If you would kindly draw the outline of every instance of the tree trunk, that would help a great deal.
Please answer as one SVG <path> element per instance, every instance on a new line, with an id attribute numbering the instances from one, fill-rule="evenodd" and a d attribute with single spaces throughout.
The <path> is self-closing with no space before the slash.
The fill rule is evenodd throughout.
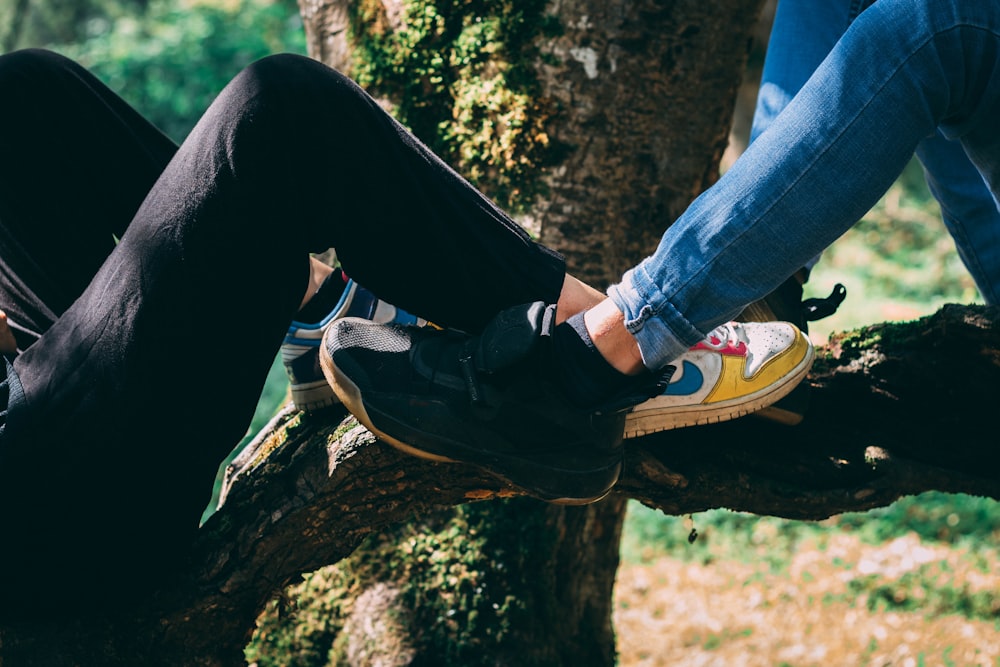
<path id="1" fill-rule="evenodd" d="M 591 507 L 560 508 L 524 498 L 460 506 L 451 511 L 416 517 L 372 536 L 347 559 L 309 576 L 305 582 L 289 589 L 286 597 L 297 602 L 292 614 L 275 602 L 262 617 L 250 654 L 259 666 L 348 664 L 353 665 L 515 665 L 524 667 L 562 664 L 605 665 L 614 663 L 614 644 L 609 642 L 611 601 L 603 574 L 618 569 L 619 516 L 627 499 L 616 496 Z"/>
<path id="2" fill-rule="evenodd" d="M 684 210 L 693 198 L 717 179 L 719 161 L 726 147 L 734 103 L 763 0 L 679 0 L 668 3 L 651 1 L 555 0 L 548 5 L 546 15 L 555 21 L 536 36 L 533 49 L 512 55 L 531 58 L 530 66 L 538 80 L 536 112 L 545 116 L 545 134 L 558 161 L 545 160 L 543 195 L 526 203 L 523 225 L 539 234 L 544 243 L 566 254 L 571 272 L 596 286 L 605 286 L 654 249 L 665 228 Z M 351 50 L 357 39 L 351 11 L 355 5 L 376 5 L 372 30 L 391 31 L 404 27 L 404 9 L 416 0 L 369 0 L 363 4 L 342 0 L 299 0 L 311 56 L 351 75 L 358 72 Z M 372 92 L 379 100 L 387 97 L 385 80 L 377 79 Z M 487 195 L 496 191 L 486 179 L 477 183 Z"/>
<path id="3" fill-rule="evenodd" d="M 654 250 L 663 232 L 697 195 L 717 179 L 719 162 L 725 149 L 736 95 L 762 0 L 685 0 L 667 3 L 651 1 L 558 0 L 555 7 L 565 31 L 544 43 L 541 51 L 555 57 L 542 59 L 539 68 L 544 94 L 565 111 L 553 119 L 552 138 L 573 148 L 564 161 L 547 175 L 552 194 L 539 201 L 532 215 L 540 228 L 542 241 L 567 255 L 571 272 L 600 288 L 620 278 L 621 273 Z"/>
<path id="4" fill-rule="evenodd" d="M 602 288 L 654 248 L 663 230 L 694 196 L 714 181 L 727 139 L 734 103 L 761 0 L 731 0 L 706 4 L 692 0 L 670 3 L 594 0 L 560 0 L 548 6 L 548 16 L 560 26 L 535 36 L 533 47 L 519 52 L 532 60 L 528 69 L 537 78 L 535 108 L 546 110 L 544 133 L 560 160 L 544 162 L 543 187 L 522 211 L 522 222 L 546 244 L 566 254 L 570 272 Z M 436 643 L 415 627 L 409 642 L 385 639 L 383 646 L 402 646 L 432 664 L 477 664 L 455 646 L 490 644 L 490 650 L 479 654 L 481 661 L 517 650 L 521 657 L 507 664 L 557 664 L 612 665 L 615 657 L 611 601 L 625 504 L 619 501 L 578 509 L 494 506 L 495 517 L 481 528 L 512 551 L 523 552 L 538 548 L 530 532 L 505 533 L 506 515 L 513 510 L 543 531 L 551 524 L 575 521 L 598 526 L 609 539 L 574 542 L 577 534 L 561 531 L 566 548 L 551 553 L 544 550 L 518 563 L 531 569 L 546 562 L 548 592 L 525 588 L 531 573 L 511 568 L 505 587 L 491 589 L 499 604 L 509 595 L 536 598 L 535 608 L 564 610 L 548 618 L 543 635 L 535 634 L 542 621 L 514 623 L 504 634 L 485 637 L 475 630 L 450 635 L 446 644 Z M 348 74 L 371 68 L 358 44 L 408 29 L 408 11 L 420 2 L 374 2 L 365 25 L 359 25 L 356 6 L 346 1 L 299 0 L 311 55 Z M 405 111 L 403 120 L 412 126 L 436 127 L 449 120 L 446 111 L 429 123 L 405 116 L 406 105 L 386 72 L 370 77 L 372 94 Z M 393 542 L 379 539 L 374 546 L 381 560 L 398 558 Z M 436 75 L 446 80 L 481 74 L 481 69 L 466 67 Z M 385 574 L 379 573 L 357 595 L 387 584 Z M 498 184 L 484 177 L 477 183 L 486 193 L 495 192 Z M 448 28 L 421 36 L 440 45 Z M 511 59 L 519 54 L 504 43 L 497 49 Z M 495 56 L 493 68 L 515 68 Z M 442 551 L 467 548 L 444 541 Z M 506 139 L 500 132 L 492 139 L 500 144 Z M 377 664 L 372 658 L 350 664 Z M 436 136 L 420 137 L 433 146 Z M 456 100 L 451 117 L 460 116 Z M 434 147 L 447 156 L 449 147 Z M 516 190 L 531 189 L 515 182 Z M 453 20 L 441 14 L 445 25 Z M 406 587 L 404 580 L 390 585 Z"/>

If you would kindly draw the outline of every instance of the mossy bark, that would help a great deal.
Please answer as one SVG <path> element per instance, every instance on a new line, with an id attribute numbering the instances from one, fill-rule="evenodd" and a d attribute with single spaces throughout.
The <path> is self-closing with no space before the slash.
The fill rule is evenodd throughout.
<path id="1" fill-rule="evenodd" d="M 443 0 L 300 0 L 311 55 L 358 78 L 374 95 L 396 111 L 415 132 L 501 205 L 518 212 L 525 226 L 567 256 L 571 272 L 598 287 L 604 287 L 655 247 L 661 233 L 695 196 L 715 180 L 728 135 L 736 95 L 763 0 L 677 0 L 671 3 L 597 0 L 447 2 Z"/>
<path id="2" fill-rule="evenodd" d="M 610 623 L 611 597 L 603 573 L 616 571 L 621 511 L 625 498 L 617 497 L 592 506 L 563 509 L 523 498 L 463 506 L 415 518 L 372 536 L 346 560 L 314 573 L 285 594 L 291 605 L 273 602 L 262 618 L 250 652 L 260 667 L 288 665 L 450 665 L 466 667 L 493 665 L 539 666 L 560 664 L 607 665 L 615 661 Z"/>

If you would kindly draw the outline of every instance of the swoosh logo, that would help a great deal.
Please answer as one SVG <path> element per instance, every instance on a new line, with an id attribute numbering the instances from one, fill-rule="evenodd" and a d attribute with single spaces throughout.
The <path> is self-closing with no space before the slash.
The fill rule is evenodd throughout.
<path id="1" fill-rule="evenodd" d="M 681 378 L 678 381 L 669 383 L 663 395 L 684 396 L 691 395 L 701 389 L 704 380 L 703 375 L 699 368 L 688 360 L 683 361 Z"/>

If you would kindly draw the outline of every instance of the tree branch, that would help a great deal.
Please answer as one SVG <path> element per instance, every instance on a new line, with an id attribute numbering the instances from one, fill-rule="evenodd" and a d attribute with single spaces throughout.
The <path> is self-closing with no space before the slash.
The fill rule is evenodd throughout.
<path id="1" fill-rule="evenodd" d="M 821 351 L 808 381 L 812 392 L 809 416 L 799 427 L 786 427 L 755 418 L 664 433 L 629 442 L 626 471 L 617 491 L 675 515 L 722 506 L 763 514 L 812 519 L 889 504 L 901 496 L 933 489 L 1000 497 L 1000 464 L 992 406 L 1000 380 L 1000 313 L 998 308 L 948 306 L 930 318 L 903 324 L 882 324 L 836 338 Z M 344 557 L 370 532 L 415 512 L 517 492 L 468 466 L 429 463 L 408 457 L 383 444 L 338 411 L 308 416 L 287 411 L 231 466 L 224 507 L 208 526 L 199 548 L 200 580 L 219 592 L 210 607 L 231 604 L 234 593 L 264 600 L 274 588 L 301 573 Z"/>
<path id="2" fill-rule="evenodd" d="M 836 338 L 821 351 L 809 379 L 813 400 L 806 421 L 791 428 L 752 418 L 649 436 L 628 442 L 626 471 L 616 491 L 674 515 L 721 507 L 809 520 L 888 504 L 901 496 L 934 489 L 1000 498 L 1000 459 L 992 409 L 1000 379 L 1000 308 L 947 306 L 932 317 L 911 323 L 878 325 Z M 303 573 L 344 558 L 371 532 L 419 512 L 518 493 L 468 465 L 430 463 L 407 456 L 377 440 L 338 407 L 308 416 L 286 408 L 229 467 L 223 506 L 204 526 L 187 567 L 138 610 L 130 609 L 127 624 L 135 628 L 134 646 L 122 645 L 123 618 L 107 621 L 120 656 L 143 655 L 142 664 L 176 664 L 177 656 L 187 656 L 185 664 L 221 665 L 242 664 L 242 650 L 257 613 L 273 593 Z M 58 641 L 35 634 L 27 651 L 36 656 L 47 641 L 64 644 L 80 628 L 60 626 Z M 94 619 L 85 619 L 92 635 Z"/>

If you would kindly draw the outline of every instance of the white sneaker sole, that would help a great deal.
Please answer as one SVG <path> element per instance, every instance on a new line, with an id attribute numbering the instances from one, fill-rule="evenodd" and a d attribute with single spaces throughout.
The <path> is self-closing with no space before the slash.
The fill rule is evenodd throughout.
<path id="1" fill-rule="evenodd" d="M 338 404 L 339 400 L 326 380 L 321 380 L 313 382 L 299 384 L 290 387 L 292 401 L 296 409 L 303 411 L 315 411 Z"/>
<path id="2" fill-rule="evenodd" d="M 758 411 L 770 406 L 791 392 L 807 376 L 815 357 L 814 349 L 810 346 L 807 354 L 799 364 L 779 383 L 774 383 L 754 393 L 734 399 L 714 403 L 663 407 L 650 407 L 642 410 L 641 405 L 635 410 L 627 415 L 624 436 L 625 440 L 672 429 L 722 422 L 738 418 Z"/>

